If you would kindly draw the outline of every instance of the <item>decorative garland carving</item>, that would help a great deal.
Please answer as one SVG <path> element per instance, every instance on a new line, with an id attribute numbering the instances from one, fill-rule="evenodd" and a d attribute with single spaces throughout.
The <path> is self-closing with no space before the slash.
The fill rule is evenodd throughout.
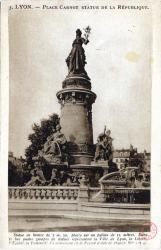
<path id="1" fill-rule="evenodd" d="M 79 103 L 77 104 L 81 103 L 87 106 L 90 112 L 91 108 L 91 104 L 94 102 L 94 98 L 92 94 L 91 95 L 87 93 L 71 91 L 72 92 L 68 92 L 62 93 L 59 97 L 59 103 L 63 104 L 64 105 L 66 103 Z"/>
<path id="2" fill-rule="evenodd" d="M 90 90 L 91 88 L 91 84 L 90 82 L 83 79 L 79 80 L 80 79 L 68 79 L 66 80 L 62 83 L 62 85 L 63 89 L 69 87 L 82 87 Z"/>

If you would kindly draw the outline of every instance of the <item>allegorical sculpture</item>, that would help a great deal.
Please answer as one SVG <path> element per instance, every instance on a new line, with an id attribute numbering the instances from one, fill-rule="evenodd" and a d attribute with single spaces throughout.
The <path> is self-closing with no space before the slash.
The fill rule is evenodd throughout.
<path id="1" fill-rule="evenodd" d="M 39 156 L 44 158 L 47 162 L 54 163 L 60 163 L 65 160 L 66 156 L 66 147 L 67 141 L 63 133 L 61 133 L 61 127 L 62 126 L 58 125 L 56 126 L 56 130 L 54 130 L 52 135 L 48 137 L 46 142 L 44 145 L 43 149 L 40 151 L 39 152 Z"/>
<path id="2" fill-rule="evenodd" d="M 99 135 L 97 139 L 95 155 L 95 161 L 97 162 L 98 160 L 102 160 L 106 161 L 107 159 L 107 161 L 112 160 L 113 156 L 113 151 L 112 140 L 113 140 L 110 135 L 111 133 L 111 131 L 109 130 L 106 131 L 106 127 L 105 126 L 104 132 L 100 134 Z"/>
<path id="3" fill-rule="evenodd" d="M 38 161 L 36 161 L 34 165 L 35 168 L 31 170 L 30 175 L 31 173 L 31 179 L 24 185 L 29 186 L 34 186 L 41 185 L 45 185 L 46 181 L 46 180 L 43 173 L 41 163 Z"/>
<path id="4" fill-rule="evenodd" d="M 91 91 L 91 82 L 85 70 L 86 59 L 85 52 L 83 45 L 89 42 L 90 26 L 84 29 L 85 33 L 82 37 L 82 31 L 79 29 L 76 30 L 76 37 L 72 44 L 72 49 L 69 55 L 66 60 L 68 68 L 68 74 L 62 84 L 62 90 L 58 91 L 57 96 L 58 100 L 61 105 L 61 109 L 60 122 L 63 132 L 68 142 L 69 161 L 69 165 L 73 165 L 80 164 L 90 165 L 94 155 L 93 144 L 93 137 L 92 114 L 92 106 L 95 101 L 96 97 L 95 93 Z"/>
<path id="5" fill-rule="evenodd" d="M 85 67 L 86 62 L 86 58 L 84 49 L 82 45 L 85 44 L 87 44 L 89 42 L 88 37 L 90 33 L 90 27 L 88 26 L 85 30 L 85 38 L 81 36 L 82 34 L 81 30 L 79 29 L 76 30 L 76 38 L 73 42 L 72 47 L 72 49 L 69 55 L 66 60 L 67 66 L 68 66 L 69 76 L 71 75 L 80 74 L 88 76 L 87 75 L 87 74 L 84 67 Z"/>

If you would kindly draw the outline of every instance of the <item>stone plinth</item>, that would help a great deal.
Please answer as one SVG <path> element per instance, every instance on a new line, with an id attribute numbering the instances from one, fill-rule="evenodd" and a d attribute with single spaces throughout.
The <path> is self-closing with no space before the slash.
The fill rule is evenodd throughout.
<path id="1" fill-rule="evenodd" d="M 80 176 L 84 175 L 85 176 L 87 181 L 90 186 L 96 186 L 98 185 L 98 181 L 102 176 L 104 171 L 103 168 L 89 165 L 75 164 L 77 165 L 71 165 L 70 168 L 73 173 L 75 173 L 75 175 Z"/>
<path id="2" fill-rule="evenodd" d="M 109 166 L 108 165 L 108 161 L 106 160 L 107 161 L 103 160 L 99 160 L 97 161 L 93 161 L 92 160 L 91 165 L 97 166 L 106 167 L 108 168 Z"/>
<path id="3" fill-rule="evenodd" d="M 79 195 L 78 199 L 79 197 L 79 203 L 86 202 L 88 202 L 89 197 L 88 194 L 88 187 L 86 186 L 80 186 Z"/>

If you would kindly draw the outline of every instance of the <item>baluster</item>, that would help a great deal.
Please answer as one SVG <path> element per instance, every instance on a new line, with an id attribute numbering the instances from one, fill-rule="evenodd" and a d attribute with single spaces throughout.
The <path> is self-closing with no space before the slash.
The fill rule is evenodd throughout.
<path id="1" fill-rule="evenodd" d="M 25 192 L 25 199 L 30 199 L 30 189 L 26 189 Z"/>
<path id="2" fill-rule="evenodd" d="M 20 190 L 19 188 L 19 198 L 22 199 L 22 194 L 23 196 L 22 192 L 21 188 Z"/>
<path id="3" fill-rule="evenodd" d="M 15 198 L 15 188 L 13 188 L 12 191 L 12 198 Z"/>
<path id="4" fill-rule="evenodd" d="M 69 189 L 68 192 L 68 199 L 71 199 L 73 194 L 72 190 Z"/>
<path id="5" fill-rule="evenodd" d="M 33 189 L 33 196 L 36 200 L 36 189 Z"/>
<path id="6" fill-rule="evenodd" d="M 51 198 L 54 199 L 56 198 L 56 190 L 51 190 Z"/>
<path id="7" fill-rule="evenodd" d="M 11 200 L 12 197 L 12 189 L 9 189 L 8 195 Z"/>
<path id="8" fill-rule="evenodd" d="M 16 199 L 17 198 L 16 189 L 15 187 L 13 193 L 14 191 L 14 198 Z"/>
<path id="9" fill-rule="evenodd" d="M 126 190 L 122 190 L 123 196 L 123 203 L 126 203 Z"/>
<path id="10" fill-rule="evenodd" d="M 125 190 L 125 202 L 127 203 L 128 202 L 128 198 L 129 192 L 128 190 Z"/>
<path id="11" fill-rule="evenodd" d="M 35 192 L 35 198 L 38 199 L 40 198 L 41 194 L 41 190 L 40 189 L 36 189 Z"/>
<path id="12" fill-rule="evenodd" d="M 35 194 L 35 190 L 34 189 L 30 189 L 30 195 L 29 193 L 30 199 L 33 199 Z"/>
<path id="13" fill-rule="evenodd" d="M 74 199 L 76 200 L 78 196 L 78 190 L 74 190 L 73 195 Z"/>
<path id="14" fill-rule="evenodd" d="M 62 197 L 62 190 L 58 189 L 56 195 L 57 199 L 61 199 Z"/>
<path id="15" fill-rule="evenodd" d="M 15 196 L 14 194 L 15 199 L 19 198 L 19 189 L 18 188 L 14 190 L 16 191 L 14 192 Z"/>
<path id="16" fill-rule="evenodd" d="M 13 188 L 11 189 L 12 197 L 13 199 L 15 194 L 15 189 Z"/>
<path id="17" fill-rule="evenodd" d="M 111 202 L 116 202 L 120 203 L 121 201 L 121 193 L 118 191 L 117 190 L 113 190 L 113 193 L 111 194 L 112 198 Z"/>
<path id="18" fill-rule="evenodd" d="M 118 192 L 120 193 L 121 201 L 121 203 L 124 203 L 124 200 L 125 194 L 123 190 L 119 190 Z"/>
<path id="19" fill-rule="evenodd" d="M 71 189 L 70 191 L 71 199 L 72 201 L 74 198 L 74 190 Z"/>
<path id="20" fill-rule="evenodd" d="M 47 199 L 51 198 L 51 191 L 52 190 L 48 189 L 46 191 L 46 197 Z"/>
<path id="21" fill-rule="evenodd" d="M 46 193 L 46 190 L 45 189 L 41 189 L 41 199 L 47 198 L 45 197 Z"/>
<path id="22" fill-rule="evenodd" d="M 25 200 L 26 198 L 26 189 L 23 190 L 23 196 Z"/>
<path id="23" fill-rule="evenodd" d="M 67 190 L 64 189 L 62 195 L 63 199 L 66 199 L 68 197 L 68 193 Z"/>
<path id="24" fill-rule="evenodd" d="M 21 189 L 22 199 L 26 198 L 25 197 L 26 190 L 25 189 Z"/>

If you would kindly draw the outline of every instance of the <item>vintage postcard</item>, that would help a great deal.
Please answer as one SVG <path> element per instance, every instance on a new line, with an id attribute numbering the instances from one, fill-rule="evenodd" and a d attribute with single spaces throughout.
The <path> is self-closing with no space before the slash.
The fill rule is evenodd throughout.
<path id="1" fill-rule="evenodd" d="M 160 149 L 159 86 L 160 63 L 158 59 L 160 35 L 159 25 L 161 20 L 160 5 L 159 1 L 109 0 L 33 1 L 20 1 L 1 1 L 1 78 L 2 82 L 1 129 L 1 176 L 1 224 L 4 228 L 1 238 L 1 246 L 7 248 L 43 247 L 60 249 L 64 247 L 75 249 L 79 247 L 83 248 L 106 249 L 110 247 L 114 249 L 125 248 L 132 249 L 160 249 L 161 223 Z"/>

